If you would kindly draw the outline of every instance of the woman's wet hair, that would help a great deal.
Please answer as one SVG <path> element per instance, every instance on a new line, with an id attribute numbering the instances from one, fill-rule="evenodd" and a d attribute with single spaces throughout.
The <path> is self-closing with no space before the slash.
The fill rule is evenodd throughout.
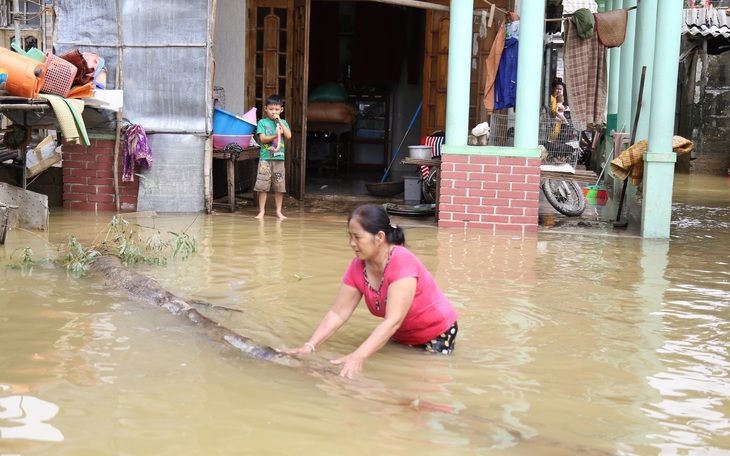
<path id="1" fill-rule="evenodd" d="M 387 213 L 382 207 L 374 205 L 363 205 L 358 207 L 352 212 L 348 218 L 348 223 L 355 218 L 364 230 L 374 235 L 381 231 L 385 233 L 387 241 L 391 244 L 396 245 L 405 245 L 405 236 L 402 228 L 392 224 Z"/>

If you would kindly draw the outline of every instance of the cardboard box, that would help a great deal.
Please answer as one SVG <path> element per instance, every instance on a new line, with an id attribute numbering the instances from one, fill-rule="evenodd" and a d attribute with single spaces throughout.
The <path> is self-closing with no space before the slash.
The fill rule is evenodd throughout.
<path id="1" fill-rule="evenodd" d="M 26 177 L 29 178 L 34 176 L 57 163 L 61 161 L 61 154 L 56 151 L 57 146 L 52 136 L 48 136 L 33 149 L 28 151 L 26 157 Z"/>

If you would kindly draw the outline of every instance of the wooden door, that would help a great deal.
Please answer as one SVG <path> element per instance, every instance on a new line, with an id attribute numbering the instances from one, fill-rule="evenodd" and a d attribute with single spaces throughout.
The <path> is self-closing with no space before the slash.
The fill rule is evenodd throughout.
<path id="1" fill-rule="evenodd" d="M 433 10 L 428 10 L 426 16 L 426 26 L 423 95 L 422 134 L 427 135 L 439 131 L 445 131 L 446 123 L 446 96 L 448 77 L 449 28 L 450 22 L 448 12 Z M 499 23 L 504 20 L 504 14 L 497 10 L 491 27 L 486 27 L 482 14 L 483 9 L 475 9 L 472 31 L 476 48 L 472 52 L 469 106 L 469 125 L 473 126 L 488 119 L 488 114 L 483 106 L 484 88 L 486 80 L 486 59 L 489 54 Z M 495 0 L 499 7 L 503 7 L 506 0 Z"/>
<path id="2" fill-rule="evenodd" d="M 309 9 L 310 0 L 252 0 L 248 12 L 247 59 L 246 76 L 248 104 L 254 103 L 258 111 L 259 119 L 263 114 L 263 108 L 266 98 L 273 93 L 283 95 L 285 99 L 284 117 L 292 129 L 292 139 L 287 143 L 286 156 L 287 189 L 290 195 L 300 199 L 304 196 L 304 185 L 306 134 L 304 115 L 306 111 L 306 96 L 308 61 Z"/>
<path id="3" fill-rule="evenodd" d="M 422 135 L 428 135 L 438 131 L 445 131 L 446 121 L 446 99 L 448 64 L 449 27 L 449 16 L 448 12 L 432 10 L 427 10 L 426 19 L 425 49 L 424 68 L 422 122 L 421 129 Z"/>
<path id="4" fill-rule="evenodd" d="M 292 131 L 291 148 L 287 147 L 287 157 L 288 161 L 287 174 L 289 181 L 287 187 L 291 195 L 301 200 L 305 195 L 306 153 L 306 139 L 307 133 L 305 115 L 307 108 L 307 98 L 309 55 L 310 0 L 294 0 L 294 4 L 292 16 L 292 37 L 291 56 L 292 64 L 290 108 L 288 112 Z"/>
<path id="5" fill-rule="evenodd" d="M 291 0 L 255 0 L 250 2 L 248 12 L 246 71 L 246 99 L 247 105 L 253 104 L 257 107 L 259 119 L 263 112 L 263 105 L 267 96 L 273 94 L 281 94 L 288 103 L 290 97 L 290 82 L 288 78 L 291 73 L 291 60 L 288 54 L 288 35 L 287 30 L 289 19 L 291 15 Z M 290 123 L 285 110 L 284 117 Z"/>

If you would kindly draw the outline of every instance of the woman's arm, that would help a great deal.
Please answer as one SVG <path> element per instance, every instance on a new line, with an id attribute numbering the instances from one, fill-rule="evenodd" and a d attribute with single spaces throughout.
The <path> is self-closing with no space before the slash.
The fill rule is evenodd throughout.
<path id="1" fill-rule="evenodd" d="M 388 301 L 384 320 L 376 327 L 368 338 L 352 353 L 336 360 L 330 361 L 336 365 L 343 365 L 340 375 L 351 379 L 362 371 L 366 359 L 383 347 L 398 329 L 407 315 L 414 298 L 417 284 L 417 277 L 407 277 L 396 281 L 389 285 L 387 297 Z"/>
<path id="2" fill-rule="evenodd" d="M 362 293 L 357 289 L 347 285 L 342 284 L 336 296 L 334 303 L 308 341 L 312 346 L 305 344 L 297 348 L 286 350 L 276 350 L 280 352 L 291 355 L 300 355 L 312 352 L 314 348 L 322 344 L 338 330 L 350 317 L 359 303 L 362 297 Z"/>

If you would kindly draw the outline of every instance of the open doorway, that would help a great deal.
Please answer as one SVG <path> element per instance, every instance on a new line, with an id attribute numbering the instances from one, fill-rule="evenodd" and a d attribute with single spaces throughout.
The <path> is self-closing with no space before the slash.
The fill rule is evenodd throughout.
<path id="1" fill-rule="evenodd" d="M 389 177 L 394 180 L 402 179 L 404 174 L 416 175 L 420 172 L 411 165 L 400 165 L 410 145 L 420 144 L 423 136 L 445 131 L 449 22 L 447 0 L 411 3 L 407 6 L 378 2 L 306 0 L 252 0 L 243 6 L 233 0 L 219 0 L 216 27 L 216 86 L 226 76 L 226 99 L 241 107 L 241 112 L 231 111 L 239 115 L 254 105 L 261 114 L 263 101 L 268 94 L 286 92 L 286 106 L 284 116 L 292 127 L 293 137 L 287 147 L 287 193 L 300 199 L 307 193 L 366 194 L 365 183 L 381 180 L 390 163 Z M 493 25 L 488 27 L 485 10 L 475 10 L 473 28 L 474 42 L 469 110 L 470 123 L 475 124 L 486 120 L 483 104 L 485 61 L 494 37 L 505 16 L 498 10 Z M 341 94 L 339 100 L 326 100 L 330 109 L 335 102 L 349 105 L 351 122 L 325 116 L 317 118 L 310 97 L 315 90 L 327 85 L 338 87 Z M 421 101 L 423 107 L 418 118 L 414 116 Z M 241 33 L 240 24 L 246 22 L 246 31 Z M 245 10 L 245 21 L 239 18 Z"/>
<path id="2" fill-rule="evenodd" d="M 413 113 L 409 111 L 417 106 L 422 95 L 425 10 L 372 2 L 340 2 L 312 1 L 310 20 L 306 174 L 305 193 L 366 194 L 365 182 L 380 181 L 391 162 Z M 399 157 L 405 157 L 407 145 L 420 143 L 420 125 L 416 122 L 400 150 Z M 404 171 L 396 159 L 388 173 L 397 180 Z"/>

